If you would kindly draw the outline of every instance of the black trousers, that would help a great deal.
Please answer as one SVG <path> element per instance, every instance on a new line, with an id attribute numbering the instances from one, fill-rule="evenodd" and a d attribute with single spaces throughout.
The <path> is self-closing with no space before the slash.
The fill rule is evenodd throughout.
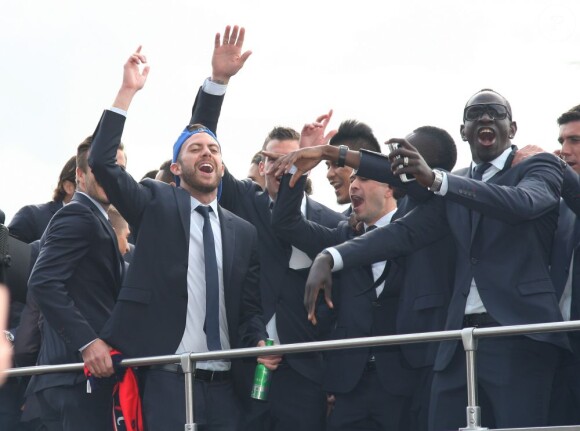
<path id="1" fill-rule="evenodd" d="M 511 428 L 547 426 L 551 390 L 555 372 L 562 350 L 554 345 L 544 342 L 539 342 L 524 336 L 485 338 L 480 340 L 477 353 L 478 393 L 482 416 L 482 426 L 490 428 Z M 466 417 L 467 395 L 465 353 L 459 344 L 452 360 L 445 370 L 435 372 L 432 385 L 429 419 L 430 431 L 438 431 L 456 429 L 466 426 Z"/>
<path id="2" fill-rule="evenodd" d="M 142 379 L 143 383 L 143 407 L 144 423 L 146 431 L 183 431 L 186 422 L 185 405 L 185 380 L 183 374 L 162 370 L 151 369 L 143 371 Z M 193 393 L 194 403 L 194 421 L 199 431 L 236 431 L 240 429 L 241 413 L 240 402 L 233 390 L 232 381 L 214 382 L 206 382 L 195 379 Z"/>
<path id="3" fill-rule="evenodd" d="M 249 406 L 244 421 L 244 431 L 320 431 L 325 429 L 326 403 L 326 396 L 320 385 L 306 378 L 294 370 L 286 363 L 282 363 L 277 370 L 273 372 L 270 389 L 267 401 L 259 401 L 247 398 L 244 404 Z"/>
<path id="4" fill-rule="evenodd" d="M 328 418 L 327 431 L 346 431 L 350 430 L 371 431 L 399 431 L 408 427 L 409 417 L 409 408 L 411 404 L 411 397 L 392 394 L 384 388 L 379 379 L 376 371 L 365 371 L 356 387 L 348 393 L 342 394 L 335 394 L 335 405 Z"/>
<path id="5" fill-rule="evenodd" d="M 86 390 L 86 382 L 71 386 L 63 386 L 44 389 L 36 394 L 40 407 L 43 423 L 48 431 L 102 431 L 113 430 L 112 405 L 112 394 L 113 382 L 101 383 L 99 388 L 88 394 Z"/>

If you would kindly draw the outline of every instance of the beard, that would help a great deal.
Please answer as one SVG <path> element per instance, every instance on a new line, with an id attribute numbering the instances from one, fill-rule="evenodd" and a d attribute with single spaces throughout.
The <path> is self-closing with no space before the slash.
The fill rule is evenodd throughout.
<path id="1" fill-rule="evenodd" d="M 202 193 L 210 193 L 216 190 L 222 178 L 217 175 L 216 176 L 215 180 L 208 184 L 209 183 L 202 182 L 197 178 L 196 173 L 197 172 L 195 168 L 187 168 L 184 166 L 182 166 L 182 173 L 180 177 L 182 182 L 188 185 L 189 187 Z"/>

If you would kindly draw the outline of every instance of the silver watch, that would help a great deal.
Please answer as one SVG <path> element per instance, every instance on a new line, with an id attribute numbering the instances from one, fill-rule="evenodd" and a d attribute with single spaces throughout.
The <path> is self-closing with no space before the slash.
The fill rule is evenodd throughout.
<path id="1" fill-rule="evenodd" d="M 430 191 L 437 192 L 440 190 L 443 180 L 443 172 L 437 169 L 433 169 L 434 177 L 433 183 L 428 187 Z"/>

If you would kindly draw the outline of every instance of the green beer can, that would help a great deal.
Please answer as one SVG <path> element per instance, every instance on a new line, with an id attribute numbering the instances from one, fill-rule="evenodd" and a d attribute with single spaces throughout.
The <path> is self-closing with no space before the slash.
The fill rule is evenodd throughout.
<path id="1" fill-rule="evenodd" d="M 255 371 L 253 385 L 251 393 L 251 398 L 258 400 L 266 401 L 268 396 L 269 389 L 271 380 L 271 375 L 272 371 L 262 364 L 260 363 L 256 365 Z M 265 339 L 266 346 L 274 346 L 274 340 L 270 339 Z"/>

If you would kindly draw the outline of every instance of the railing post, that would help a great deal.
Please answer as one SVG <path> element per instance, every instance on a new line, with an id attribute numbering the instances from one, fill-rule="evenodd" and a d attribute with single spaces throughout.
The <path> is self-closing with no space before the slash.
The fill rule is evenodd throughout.
<path id="1" fill-rule="evenodd" d="M 467 425 L 465 428 L 460 428 L 460 430 L 487 430 L 487 428 L 481 426 L 481 412 L 478 403 L 477 380 L 476 358 L 477 340 L 473 334 L 474 328 L 463 328 L 461 334 L 464 349 L 466 353 L 467 392 L 468 398 L 468 404 L 466 409 Z"/>
<path id="2" fill-rule="evenodd" d="M 194 410 L 193 391 L 194 387 L 193 382 L 194 378 L 195 362 L 190 359 L 190 353 L 183 353 L 180 357 L 181 366 L 184 374 L 185 384 L 185 393 L 186 421 L 184 431 L 196 431 L 197 427 L 194 421 Z"/>

